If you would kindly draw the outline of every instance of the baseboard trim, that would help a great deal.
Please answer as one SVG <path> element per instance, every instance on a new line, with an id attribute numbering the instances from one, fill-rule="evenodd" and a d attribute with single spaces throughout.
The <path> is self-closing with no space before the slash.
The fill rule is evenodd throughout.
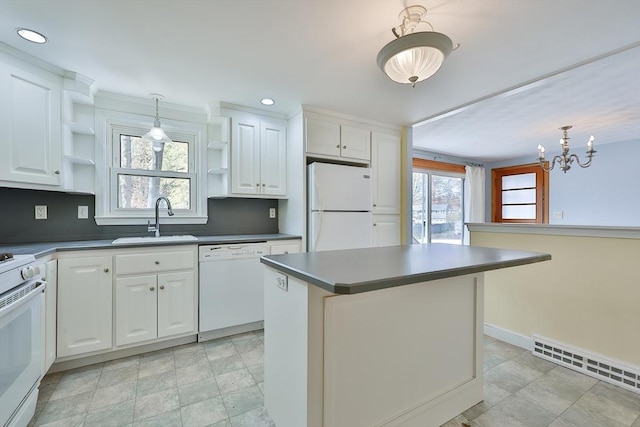
<path id="1" fill-rule="evenodd" d="M 534 347 L 534 341 L 532 337 L 529 337 L 485 322 L 484 325 L 484 334 L 491 337 L 499 340 L 530 351 L 532 351 Z"/>

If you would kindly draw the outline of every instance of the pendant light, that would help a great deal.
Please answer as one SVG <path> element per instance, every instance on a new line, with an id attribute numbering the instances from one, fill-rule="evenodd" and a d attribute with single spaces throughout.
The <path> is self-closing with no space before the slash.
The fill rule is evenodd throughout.
<path id="1" fill-rule="evenodd" d="M 397 28 L 392 28 L 392 32 L 396 38 L 381 49 L 377 57 L 377 64 L 390 79 L 399 83 L 410 83 L 414 87 L 417 82 L 427 79 L 437 72 L 446 57 L 460 45 L 454 47 L 450 38 L 442 33 L 434 32 L 430 23 L 421 19 L 427 14 L 427 9 L 419 5 L 414 5 L 404 9 L 399 16 L 401 23 Z M 416 26 L 421 23 L 429 25 L 432 31 L 414 32 Z"/>
<path id="2" fill-rule="evenodd" d="M 159 100 L 163 100 L 164 98 L 162 95 L 153 93 L 149 96 L 156 101 L 156 114 L 154 124 L 149 132 L 142 136 L 142 140 L 151 143 L 154 151 L 159 152 L 163 150 L 165 144 L 173 141 L 169 138 L 161 127 L 158 110 L 158 104 Z"/>

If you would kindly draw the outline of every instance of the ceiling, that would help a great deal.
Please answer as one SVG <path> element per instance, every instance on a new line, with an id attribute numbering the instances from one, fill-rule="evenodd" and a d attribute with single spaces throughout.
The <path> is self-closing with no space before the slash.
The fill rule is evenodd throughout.
<path id="1" fill-rule="evenodd" d="M 259 99 L 272 96 L 277 103 L 270 109 L 288 115 L 304 104 L 397 125 L 415 125 L 413 145 L 422 149 L 486 162 L 534 153 L 538 143 L 555 144 L 560 138 L 559 126 L 573 125 L 570 135 L 574 144 L 581 144 L 594 132 L 597 144 L 640 138 L 640 0 L 283 0 L 0 0 L 0 41 L 61 68 L 74 71 L 95 80 L 96 89 L 146 98 L 151 91 L 164 94 L 166 102 L 201 108 L 215 100 L 260 108 Z M 414 87 L 391 82 L 376 66 L 376 56 L 381 47 L 393 39 L 391 28 L 399 24 L 397 16 L 406 5 L 421 4 L 428 8 L 427 19 L 437 31 L 446 34 L 461 47 L 451 54 L 437 74 Z M 37 46 L 17 38 L 15 27 L 26 27 L 45 33 L 50 42 Z"/>

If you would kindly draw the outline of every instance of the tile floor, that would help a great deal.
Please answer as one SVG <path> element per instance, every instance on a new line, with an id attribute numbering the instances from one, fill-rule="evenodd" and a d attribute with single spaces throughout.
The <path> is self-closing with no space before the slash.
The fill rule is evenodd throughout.
<path id="1" fill-rule="evenodd" d="M 48 375 L 43 379 L 37 411 L 30 426 L 101 426 L 183 426 L 187 427 L 208 426 L 274 426 L 263 408 L 263 332 L 259 331 L 202 343 L 196 343 Z M 640 395 L 616 387 L 532 356 L 529 352 L 485 336 L 485 400 L 444 425 L 448 427 L 460 427 L 464 421 L 474 427 L 508 427 L 531 426 L 573 427 L 640 426 Z"/>

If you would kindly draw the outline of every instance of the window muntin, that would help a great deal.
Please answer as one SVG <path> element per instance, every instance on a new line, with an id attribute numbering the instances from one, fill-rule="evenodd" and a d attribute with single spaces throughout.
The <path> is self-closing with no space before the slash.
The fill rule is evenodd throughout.
<path id="1" fill-rule="evenodd" d="M 165 143 L 160 151 L 155 151 L 152 146 L 151 142 L 145 141 L 139 136 L 120 134 L 120 168 L 182 172 L 189 172 L 189 143 L 180 141 L 173 141 L 169 143 Z"/>

